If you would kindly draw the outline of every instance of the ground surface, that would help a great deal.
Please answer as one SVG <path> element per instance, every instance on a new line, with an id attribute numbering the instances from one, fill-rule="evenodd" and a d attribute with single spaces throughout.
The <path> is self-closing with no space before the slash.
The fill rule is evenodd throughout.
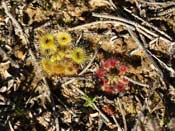
<path id="1" fill-rule="evenodd" d="M 23 131 L 110 131 L 132 130 L 146 131 L 175 130 L 175 1 L 160 0 L 147 2 L 140 0 L 45 0 L 7 0 L 1 2 L 0 11 L 0 130 Z M 68 55 L 74 48 L 79 47 L 86 52 L 86 58 L 84 62 L 72 65 L 69 71 L 76 70 L 74 73 L 66 72 L 66 63 L 61 69 L 56 66 L 54 72 L 49 73 L 51 66 L 43 69 L 42 61 L 46 56 L 42 55 L 40 39 L 45 35 L 49 33 L 54 35 L 60 32 L 65 32 L 70 34 L 72 40 L 71 46 L 68 50 Z M 70 58 L 66 56 L 63 61 L 69 62 Z M 50 55 L 47 59 L 51 59 Z"/>

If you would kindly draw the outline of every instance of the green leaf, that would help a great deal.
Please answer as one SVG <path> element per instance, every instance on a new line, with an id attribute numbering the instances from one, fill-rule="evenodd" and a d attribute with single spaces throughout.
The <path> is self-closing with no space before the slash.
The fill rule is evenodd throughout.
<path id="1" fill-rule="evenodd" d="M 81 97 L 83 98 L 81 99 L 85 100 L 85 102 L 83 106 L 88 107 L 90 107 L 94 109 L 93 103 L 95 102 L 96 98 L 97 97 L 91 98 L 89 96 L 85 95 Z"/>

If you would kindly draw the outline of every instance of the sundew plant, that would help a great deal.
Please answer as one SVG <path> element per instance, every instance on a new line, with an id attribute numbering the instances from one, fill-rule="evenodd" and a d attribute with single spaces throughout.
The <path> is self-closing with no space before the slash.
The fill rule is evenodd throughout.
<path id="1" fill-rule="evenodd" d="M 83 63 L 87 60 L 86 52 L 84 48 L 80 47 L 73 46 L 72 42 L 72 38 L 70 34 L 66 32 L 60 32 L 56 34 L 46 34 L 41 37 L 40 42 L 40 49 L 42 56 L 41 64 L 43 69 L 47 74 L 52 75 L 75 75 L 77 74 L 79 69 L 79 65 Z"/>

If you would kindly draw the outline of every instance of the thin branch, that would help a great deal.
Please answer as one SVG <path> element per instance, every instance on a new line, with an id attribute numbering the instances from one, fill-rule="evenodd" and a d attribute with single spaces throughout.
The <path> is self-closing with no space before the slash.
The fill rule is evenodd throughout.
<path id="1" fill-rule="evenodd" d="M 12 126 L 11 122 L 9 120 L 8 124 L 9 124 L 10 131 L 15 131 Z"/>
<path id="2" fill-rule="evenodd" d="M 114 9 L 117 9 L 117 7 L 113 2 L 113 0 L 109 0 L 110 3 Z"/>
<path id="3" fill-rule="evenodd" d="M 96 13 L 92 13 L 92 16 L 99 18 L 103 18 L 115 20 L 118 22 L 122 22 L 130 25 L 135 26 L 137 23 L 126 19 L 121 17 L 114 16 L 101 14 Z"/>
<path id="4" fill-rule="evenodd" d="M 163 16 L 171 13 L 175 11 L 175 6 L 172 7 L 168 8 L 170 9 L 166 9 L 157 13 L 156 16 Z"/>
<path id="5" fill-rule="evenodd" d="M 18 31 L 17 32 L 21 33 L 19 35 L 23 41 L 26 46 L 27 44 L 28 46 L 29 42 L 28 36 L 27 36 L 18 22 L 12 15 L 9 11 L 9 10 L 5 2 L 3 0 L 1 3 L 3 8 L 4 8 L 6 14 L 12 21 L 12 22 L 16 28 L 14 28 Z M 28 53 L 29 51 L 29 55 L 33 58 L 31 59 L 35 60 L 36 63 L 36 59 L 31 49 L 29 47 Z"/>
<path id="6" fill-rule="evenodd" d="M 132 30 L 128 29 L 128 31 L 131 36 L 135 41 L 135 42 L 137 45 L 139 49 L 144 50 L 145 53 L 145 48 L 139 40 L 136 35 Z"/>
<path id="7" fill-rule="evenodd" d="M 60 131 L 59 124 L 59 120 L 57 116 L 55 119 L 56 131 Z"/>
<path id="8" fill-rule="evenodd" d="M 140 34 L 138 34 L 143 44 L 143 45 L 145 48 L 146 50 L 148 47 L 148 45 L 144 36 L 145 35 L 143 35 L 139 33 Z"/>
<path id="9" fill-rule="evenodd" d="M 77 40 L 76 41 L 75 45 L 79 45 L 78 44 L 80 41 L 82 37 L 83 33 L 81 31 L 81 33 Z"/>
<path id="10" fill-rule="evenodd" d="M 24 43 L 26 46 L 28 42 L 29 44 L 29 40 L 26 38 L 28 38 L 26 34 L 24 33 L 22 28 L 18 22 L 12 15 L 9 11 L 9 10 L 5 2 L 1 2 L 2 6 L 4 9 L 5 13 L 12 21 L 17 30 L 15 30 L 19 33 L 21 34 L 19 34 L 22 39 L 23 41 L 24 39 Z"/>
<path id="11" fill-rule="evenodd" d="M 76 27 L 69 28 L 68 31 L 80 30 L 81 28 L 81 30 L 87 27 L 93 28 L 91 27 L 98 24 L 113 24 L 115 26 L 122 25 L 133 30 L 135 30 L 134 26 L 129 25 L 119 21 L 111 21 L 107 20 L 109 21 L 97 21 L 85 24 L 76 26 Z"/>
<path id="12" fill-rule="evenodd" d="M 155 39 L 155 37 L 152 36 L 153 36 L 143 31 L 143 30 L 141 30 L 140 28 L 136 28 L 136 29 L 139 33 L 147 37 L 148 39 L 152 40 Z M 157 38 L 157 37 L 156 38 Z"/>
<path id="13" fill-rule="evenodd" d="M 161 77 L 163 78 L 163 73 L 161 69 L 159 67 L 154 60 L 149 54 L 147 51 L 147 50 L 143 45 L 139 39 L 137 37 L 136 33 L 129 29 L 128 30 L 129 32 L 132 37 L 135 41 L 139 48 L 139 49 L 143 50 L 146 55 L 154 66 L 159 72 Z"/>
<path id="14" fill-rule="evenodd" d="M 146 51 L 159 62 L 163 67 L 169 71 L 172 77 L 175 77 L 175 73 L 174 69 L 168 66 L 161 60 L 153 54 L 148 50 Z"/>
<path id="15" fill-rule="evenodd" d="M 3 8 L 4 8 L 5 13 L 12 21 L 14 25 L 14 27 L 15 25 L 19 32 L 21 32 L 23 35 L 23 31 L 22 28 L 15 18 L 13 17 L 11 13 L 10 13 L 8 8 L 5 2 L 3 2 L 1 3 Z"/>
<path id="16" fill-rule="evenodd" d="M 66 102 L 62 102 L 64 101 L 59 98 L 56 99 L 56 100 L 63 105 L 65 109 L 73 115 L 74 118 L 76 115 L 65 103 Z"/>
<path id="17" fill-rule="evenodd" d="M 97 131 L 101 131 L 101 129 L 104 123 L 102 119 L 99 119 L 98 123 L 98 127 Z"/>
<path id="18" fill-rule="evenodd" d="M 162 100 L 161 100 L 157 103 L 159 104 L 156 104 L 154 108 L 150 111 L 151 114 L 155 111 L 162 108 L 161 103 L 162 105 Z"/>
<path id="19" fill-rule="evenodd" d="M 112 117 L 114 121 L 118 128 L 118 131 L 122 131 L 122 129 L 115 117 L 113 114 Z"/>
<path id="20" fill-rule="evenodd" d="M 144 87 L 149 87 L 149 85 L 145 84 L 143 84 L 130 78 L 126 76 L 123 77 L 128 80 L 130 82 L 137 85 Z"/>
<path id="21" fill-rule="evenodd" d="M 127 126 L 124 110 L 123 112 L 123 108 L 119 98 L 117 98 L 117 102 L 119 106 L 119 109 L 122 115 L 123 122 L 124 126 L 124 130 L 127 131 Z"/>
<path id="22" fill-rule="evenodd" d="M 171 5 L 175 5 L 175 2 L 149 2 L 144 0 L 140 0 L 141 3 L 149 5 L 157 5 L 166 6 Z"/>
<path id="23" fill-rule="evenodd" d="M 144 32 L 149 34 L 153 36 L 154 37 L 161 37 L 159 38 L 169 44 L 171 44 L 171 41 L 164 37 L 158 35 L 144 27 L 136 22 L 130 20 L 120 17 L 113 16 L 109 15 L 105 15 L 96 13 L 93 13 L 92 16 L 100 18 L 112 19 L 120 22 L 124 22 L 126 24 L 130 25 L 131 27 L 131 25 L 135 27 L 136 29 L 140 28 L 139 29 L 144 31 Z"/>
<path id="24" fill-rule="evenodd" d="M 100 110 L 93 102 L 93 106 L 99 113 L 104 120 L 104 121 L 106 124 L 110 122 L 110 121 Z"/>
<path id="25" fill-rule="evenodd" d="M 172 38 L 164 32 L 160 30 L 156 27 L 152 25 L 140 17 L 136 15 L 133 13 L 131 12 L 133 11 L 128 10 L 130 9 L 124 8 L 124 10 L 131 14 L 131 15 L 142 22 L 142 24 L 147 26 L 151 28 L 156 31 L 162 35 L 163 35 L 169 39 L 170 40 L 172 40 Z"/>

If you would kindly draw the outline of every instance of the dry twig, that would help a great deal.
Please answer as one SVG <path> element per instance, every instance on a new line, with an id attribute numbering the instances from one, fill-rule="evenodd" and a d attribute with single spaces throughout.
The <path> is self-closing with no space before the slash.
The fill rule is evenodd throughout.
<path id="1" fill-rule="evenodd" d="M 171 76 L 171 77 L 175 77 L 175 73 L 174 69 L 168 66 L 162 61 L 148 50 L 146 51 L 159 62 L 164 68 L 170 72 Z"/>
<path id="2" fill-rule="evenodd" d="M 168 2 L 170 1 L 166 2 L 154 2 L 148 1 L 150 2 L 143 0 L 139 0 L 139 2 L 143 3 L 141 4 L 152 5 L 159 5 L 164 6 L 175 5 L 175 2 Z"/>
<path id="3" fill-rule="evenodd" d="M 114 121 L 118 128 L 118 131 L 122 131 L 122 129 L 115 117 L 113 114 L 112 117 Z"/>
<path id="4" fill-rule="evenodd" d="M 5 2 L 3 0 L 1 3 L 3 8 L 4 8 L 6 15 L 11 19 L 13 23 L 16 28 L 14 29 L 16 29 L 16 33 L 18 33 L 20 37 L 21 37 L 24 42 L 24 43 L 26 46 L 29 42 L 28 38 L 27 40 L 28 37 L 24 32 L 22 28 L 18 22 L 9 11 L 9 10 Z"/>
<path id="5" fill-rule="evenodd" d="M 137 46 L 138 44 L 139 49 L 143 50 L 144 52 L 147 56 L 156 69 L 159 71 L 161 77 L 163 78 L 163 73 L 156 63 L 152 57 L 148 54 L 146 49 L 137 37 L 136 35 L 137 34 L 132 31 L 133 30 L 128 29 L 129 32 L 132 37 L 136 42 Z"/>
<path id="6" fill-rule="evenodd" d="M 149 85 L 145 84 L 143 84 L 130 78 L 126 76 L 123 77 L 128 80 L 130 82 L 137 85 L 144 87 L 149 87 Z"/>
<path id="7" fill-rule="evenodd" d="M 119 109 L 122 115 L 123 122 L 124 126 L 124 131 L 127 131 L 127 125 L 125 115 L 121 102 L 119 98 L 117 98 L 117 102 L 119 106 Z"/>
<path id="8" fill-rule="evenodd" d="M 79 30 L 81 30 L 87 27 L 93 28 L 91 27 L 94 26 L 98 24 L 113 24 L 115 26 L 122 25 L 133 30 L 136 29 L 131 25 L 129 25 L 119 21 L 111 21 L 107 20 L 109 21 L 97 21 L 85 24 L 74 27 L 68 29 L 68 31 Z"/>
<path id="9" fill-rule="evenodd" d="M 167 44 L 171 44 L 172 42 L 166 38 L 158 35 L 159 34 L 156 34 L 152 31 L 148 30 L 148 29 L 141 25 L 136 22 L 123 18 L 109 15 L 106 15 L 94 13 L 92 15 L 95 17 L 101 18 L 112 19 L 117 21 L 122 22 L 131 26 L 131 25 L 135 27 L 136 30 L 140 32 L 141 34 L 142 32 L 139 31 L 142 30 L 143 32 L 144 30 L 144 34 L 145 33 L 149 35 L 151 35 L 156 38 L 158 37 L 162 40 L 166 42 Z M 139 29 L 141 30 L 139 30 L 138 29 Z"/>
<path id="10" fill-rule="evenodd" d="M 164 36 L 170 40 L 172 40 L 172 38 L 164 32 L 160 30 L 156 27 L 152 25 L 140 17 L 136 15 L 133 13 L 131 12 L 133 11 L 128 10 L 130 9 L 124 8 L 124 10 L 131 14 L 133 16 L 137 19 L 141 21 L 143 26 L 144 25 L 145 25 L 151 28 L 157 32 Z"/>

